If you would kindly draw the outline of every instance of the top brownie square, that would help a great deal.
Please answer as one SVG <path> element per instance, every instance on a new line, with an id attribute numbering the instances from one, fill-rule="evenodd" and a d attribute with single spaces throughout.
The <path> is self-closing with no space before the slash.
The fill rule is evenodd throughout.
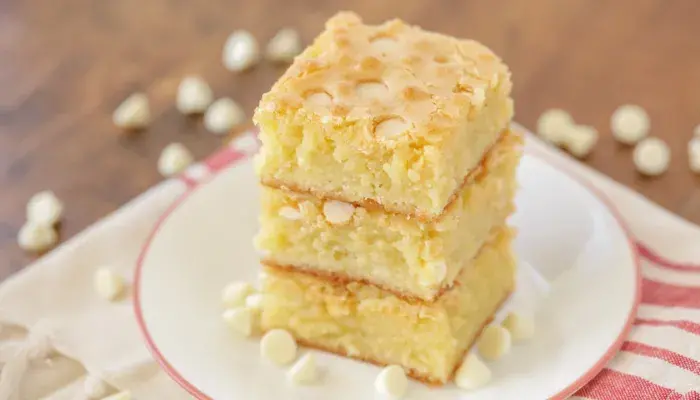
<path id="1" fill-rule="evenodd" d="M 365 207 L 380 207 L 386 211 L 428 220 L 437 218 L 479 167 L 485 155 L 508 126 L 513 114 L 510 73 L 502 61 L 486 47 L 472 40 L 462 40 L 431 32 L 394 20 L 376 26 L 366 25 L 354 13 L 342 12 L 327 21 L 325 31 L 298 57 L 286 72 L 262 98 L 254 117 L 263 145 L 256 161 L 257 171 L 263 184 L 329 199 L 339 200 Z"/>

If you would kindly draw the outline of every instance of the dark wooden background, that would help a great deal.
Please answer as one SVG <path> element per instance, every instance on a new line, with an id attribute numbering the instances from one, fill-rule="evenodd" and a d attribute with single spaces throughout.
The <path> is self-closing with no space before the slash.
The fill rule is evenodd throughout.
<path id="1" fill-rule="evenodd" d="M 299 28 L 306 43 L 319 32 L 327 18 L 339 9 L 355 10 L 371 23 L 398 16 L 429 29 L 482 41 L 503 57 L 513 70 L 515 83 L 516 119 L 531 129 L 541 111 L 557 106 L 570 111 L 578 122 L 593 125 L 601 131 L 601 139 L 588 163 L 667 208 L 695 222 L 700 222 L 700 178 L 692 175 L 687 166 L 686 145 L 700 119 L 700 3 L 696 0 L 636 0 L 602 1 L 580 0 L 509 0 L 473 1 L 455 0 L 257 1 L 191 0 L 0 0 L 0 279 L 31 262 L 16 246 L 16 234 L 23 222 L 26 200 L 36 191 L 52 188 L 67 204 L 61 237 L 68 238 L 160 180 L 155 166 L 160 150 L 171 141 L 182 141 L 202 158 L 222 144 L 220 138 L 206 132 L 200 123 L 183 117 L 174 108 L 174 92 L 183 75 L 197 73 L 209 81 L 218 96 L 228 95 L 242 103 L 249 114 L 261 96 L 282 70 L 264 63 L 248 73 L 236 75 L 225 70 L 219 61 L 224 40 L 235 28 L 250 29 L 263 44 L 281 27 Z M 622 103 L 639 103 L 651 114 L 653 134 L 668 140 L 673 152 L 672 167 L 663 177 L 645 180 L 635 173 L 629 149 L 618 145 L 610 138 L 609 116 Z M 125 136 L 111 124 L 111 112 L 126 96 L 137 89 L 149 94 L 154 118 L 151 128 L 137 135 Z"/>

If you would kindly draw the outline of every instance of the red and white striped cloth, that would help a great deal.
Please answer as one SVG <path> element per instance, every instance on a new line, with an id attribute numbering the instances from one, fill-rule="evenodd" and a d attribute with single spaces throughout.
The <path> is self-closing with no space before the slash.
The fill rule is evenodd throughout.
<path id="1" fill-rule="evenodd" d="M 189 188 L 209 179 L 215 172 L 255 152 L 259 143 L 252 132 L 204 161 L 191 167 L 177 179 L 166 180 L 58 248 L 0 286 L 0 323 L 13 323 L 34 332 L 43 324 L 52 327 L 51 344 L 67 356 L 78 361 L 91 373 L 101 377 L 117 388 L 131 391 L 134 398 L 179 400 L 192 398 L 160 371 L 145 348 L 128 304 L 94 303 L 90 282 L 94 266 L 107 262 L 125 276 L 130 276 L 142 244 L 160 215 Z M 633 327 L 621 350 L 599 375 L 577 392 L 573 398 L 603 400 L 700 400 L 700 227 L 689 223 L 651 203 L 637 194 L 529 136 L 527 150 L 544 155 L 557 165 L 581 177 L 602 192 L 617 209 L 638 243 L 643 277 L 641 305 Z M 52 377 L 45 373 L 25 377 L 25 389 L 49 400 L 67 400 L 82 395 L 82 380 L 74 379 L 67 385 L 65 376 Z M 5 386 L 13 384 L 4 373 L 0 376 L 0 400 Z M 64 365 L 57 361 L 50 370 L 57 371 Z M 0 349 L 7 343 L 0 331 Z M 7 361 L 0 350 L 0 364 Z M 71 287 L 70 297 L 66 298 L 66 287 Z"/>

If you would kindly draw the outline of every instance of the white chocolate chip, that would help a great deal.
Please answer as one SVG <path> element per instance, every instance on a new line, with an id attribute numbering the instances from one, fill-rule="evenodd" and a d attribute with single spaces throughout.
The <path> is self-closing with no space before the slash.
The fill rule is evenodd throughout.
<path id="1" fill-rule="evenodd" d="M 263 304 L 263 295 L 258 293 L 248 295 L 245 300 L 245 306 L 251 310 L 259 312 L 262 308 Z"/>
<path id="2" fill-rule="evenodd" d="M 483 88 L 475 87 L 473 91 L 471 98 L 471 104 L 478 109 L 479 108 L 480 108 L 484 105 L 485 99 L 485 92 Z"/>
<path id="3" fill-rule="evenodd" d="M 477 345 L 479 352 L 485 359 L 494 361 L 500 358 L 509 352 L 511 347 L 511 339 L 510 332 L 502 326 L 493 324 L 485 327 L 477 341 Z"/>
<path id="4" fill-rule="evenodd" d="M 327 106 L 332 104 L 332 98 L 328 93 L 324 92 L 314 92 L 307 96 L 305 100 L 306 104 L 313 106 Z"/>
<path id="5" fill-rule="evenodd" d="M 540 115 L 537 122 L 537 133 L 543 139 L 556 145 L 562 145 L 566 136 L 566 130 L 575 124 L 570 114 L 563 110 L 559 109 L 549 109 Z"/>
<path id="6" fill-rule="evenodd" d="M 188 76 L 182 80 L 178 87 L 176 99 L 176 108 L 182 113 L 187 115 L 194 114 L 199 114 L 205 112 L 213 100 L 213 92 L 209 85 L 199 76 Z"/>
<path id="7" fill-rule="evenodd" d="M 651 137 L 643 140 L 636 145 L 633 154 L 633 160 L 636 167 L 639 172 L 645 175 L 652 176 L 660 175 L 667 170 L 669 165 L 671 156 L 669 147 L 664 141 L 658 138 Z"/>
<path id="8" fill-rule="evenodd" d="M 411 124 L 400 118 L 392 118 L 384 120 L 375 127 L 375 134 L 380 137 L 386 139 L 391 139 L 397 137 L 406 131 L 411 127 Z"/>
<path id="9" fill-rule="evenodd" d="M 455 373 L 455 384 L 460 388 L 467 390 L 472 390 L 483 386 L 491 380 L 491 370 L 480 360 L 476 354 L 468 353 Z"/>
<path id="10" fill-rule="evenodd" d="M 42 225 L 52 226 L 59 222 L 62 216 L 64 205 L 55 195 L 52 191 L 45 190 L 34 195 L 29 200 L 26 208 L 27 220 Z"/>
<path id="11" fill-rule="evenodd" d="M 378 82 L 373 82 L 362 82 L 357 85 L 355 89 L 358 97 L 365 100 L 376 99 L 382 98 L 388 94 L 388 90 L 385 84 Z"/>
<path id="12" fill-rule="evenodd" d="M 287 206 L 283 206 L 279 211 L 279 215 L 288 220 L 298 220 L 302 218 L 302 216 L 301 212 L 297 209 L 293 207 Z"/>
<path id="13" fill-rule="evenodd" d="M 288 378 L 292 383 L 300 385 L 306 385 L 314 383 L 318 378 L 318 374 L 315 357 L 314 357 L 313 353 L 306 353 L 292 366 L 288 372 Z"/>
<path id="14" fill-rule="evenodd" d="M 95 272 L 93 279 L 94 288 L 97 294 L 104 299 L 110 301 L 115 301 L 124 293 L 126 284 L 123 278 L 119 275 L 106 268 L 101 268 Z"/>
<path id="15" fill-rule="evenodd" d="M 18 245 L 22 250 L 34 253 L 40 253 L 50 249 L 55 246 L 58 241 L 58 235 L 53 226 L 49 226 L 30 221 L 27 221 L 20 229 L 17 237 Z"/>
<path id="16" fill-rule="evenodd" d="M 255 293 L 255 288 L 250 283 L 242 281 L 230 282 L 222 291 L 222 295 L 221 296 L 224 307 L 229 308 L 233 308 L 240 307 L 244 305 L 247 297 Z"/>
<path id="17" fill-rule="evenodd" d="M 122 102 L 113 113 L 113 123 L 118 127 L 126 129 L 139 129 L 144 128 L 149 124 L 151 119 L 149 101 L 145 94 L 141 93 L 134 93 Z"/>
<path id="18" fill-rule="evenodd" d="M 622 143 L 629 144 L 635 144 L 648 135 L 650 128 L 650 120 L 648 115 L 642 107 L 635 105 L 624 105 L 616 109 L 611 118 L 611 129 L 614 137 Z"/>
<path id="19" fill-rule="evenodd" d="M 97 399 L 101 399 L 105 397 L 109 391 L 109 387 L 103 380 L 96 376 L 92 375 L 87 375 L 83 383 L 83 389 L 84 393 L 88 398 L 92 400 Z"/>
<path id="20" fill-rule="evenodd" d="M 230 132 L 232 128 L 243 123 L 245 120 L 245 113 L 239 105 L 230 98 L 221 98 L 212 103 L 206 111 L 204 118 L 204 125 L 206 129 L 215 134 L 226 134 Z"/>
<path id="21" fill-rule="evenodd" d="M 691 171 L 696 173 L 700 173 L 700 136 L 696 136 L 690 141 L 688 145 L 688 152 L 689 164 Z"/>
<path id="22" fill-rule="evenodd" d="M 290 28 L 286 28 L 280 30 L 270 41 L 267 46 L 266 51 L 267 58 L 271 61 L 276 62 L 287 63 L 293 61 L 294 57 L 301 53 L 302 49 L 301 39 L 297 31 Z"/>
<path id="23" fill-rule="evenodd" d="M 398 399 L 404 396 L 407 390 L 408 384 L 408 380 L 403 369 L 399 366 L 395 365 L 391 365 L 382 369 L 375 381 L 375 387 L 377 392 L 382 395 L 388 396 L 394 399 Z"/>
<path id="24" fill-rule="evenodd" d="M 183 171 L 192 164 L 194 160 L 192 155 L 188 149 L 181 143 L 171 143 L 164 148 L 159 156 L 157 168 L 160 174 L 165 177 L 170 177 Z"/>
<path id="25" fill-rule="evenodd" d="M 123 391 L 118 393 L 117 393 L 104 398 L 101 400 L 132 400 L 131 392 L 127 391 Z"/>
<path id="26" fill-rule="evenodd" d="M 339 201 L 331 200 L 325 202 L 323 206 L 323 212 L 326 219 L 329 223 L 334 224 L 341 224 L 346 223 L 350 221 L 355 211 L 355 207 L 351 204 Z"/>
<path id="27" fill-rule="evenodd" d="M 286 365 L 293 361 L 296 356 L 297 348 L 296 342 L 291 334 L 285 330 L 281 329 L 273 329 L 266 333 L 261 339 L 260 348 L 262 357 L 278 365 Z"/>
<path id="28" fill-rule="evenodd" d="M 527 340 L 531 339 L 534 335 L 535 331 L 535 327 L 534 320 L 531 316 L 527 316 L 519 313 L 511 312 L 506 316 L 501 325 L 510 332 L 511 337 L 515 342 Z"/>
<path id="29" fill-rule="evenodd" d="M 239 308 L 230 309 L 223 312 L 222 317 L 228 326 L 234 331 L 244 336 L 250 336 L 253 328 L 255 314 L 254 311 L 246 307 L 237 307 Z"/>
<path id="30" fill-rule="evenodd" d="M 243 30 L 234 31 L 227 39 L 223 51 L 222 60 L 225 67 L 229 70 L 235 72 L 239 72 L 248 69 L 257 63 L 260 57 L 260 53 L 258 44 L 256 40 L 250 32 Z"/>
<path id="31" fill-rule="evenodd" d="M 390 38 L 384 37 L 386 38 L 380 38 L 371 42 L 371 46 L 377 51 L 383 54 L 386 54 L 391 52 L 397 48 L 397 42 Z"/>
<path id="32" fill-rule="evenodd" d="M 596 129 L 590 126 L 578 125 L 574 125 L 565 129 L 564 132 L 563 144 L 573 155 L 579 158 L 584 158 L 591 152 L 598 140 L 598 133 Z"/>

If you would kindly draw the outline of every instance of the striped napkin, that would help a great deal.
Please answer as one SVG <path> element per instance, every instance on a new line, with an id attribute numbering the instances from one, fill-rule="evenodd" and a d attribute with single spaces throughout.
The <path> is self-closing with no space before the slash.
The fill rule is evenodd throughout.
<path id="1" fill-rule="evenodd" d="M 144 346 L 128 301 L 116 304 L 99 301 L 92 290 L 92 274 L 96 266 L 107 264 L 125 276 L 131 276 L 140 247 L 163 211 L 193 185 L 231 164 L 255 152 L 258 144 L 252 131 L 235 140 L 230 147 L 191 167 L 179 177 L 161 183 L 0 285 L 0 356 L 0 400 L 22 400 L 31 399 L 70 400 L 86 398 L 83 387 L 86 376 L 93 375 L 109 383 L 109 393 L 128 389 L 135 398 L 143 400 L 158 399 L 178 400 L 191 398 L 159 369 Z M 643 278 L 642 303 L 630 334 L 619 353 L 599 375 L 577 392 L 573 399 L 647 399 L 700 400 L 700 228 L 654 205 L 637 194 L 529 136 L 526 143 L 527 150 L 543 155 L 553 163 L 586 179 L 615 205 L 635 238 L 640 253 Z"/>

